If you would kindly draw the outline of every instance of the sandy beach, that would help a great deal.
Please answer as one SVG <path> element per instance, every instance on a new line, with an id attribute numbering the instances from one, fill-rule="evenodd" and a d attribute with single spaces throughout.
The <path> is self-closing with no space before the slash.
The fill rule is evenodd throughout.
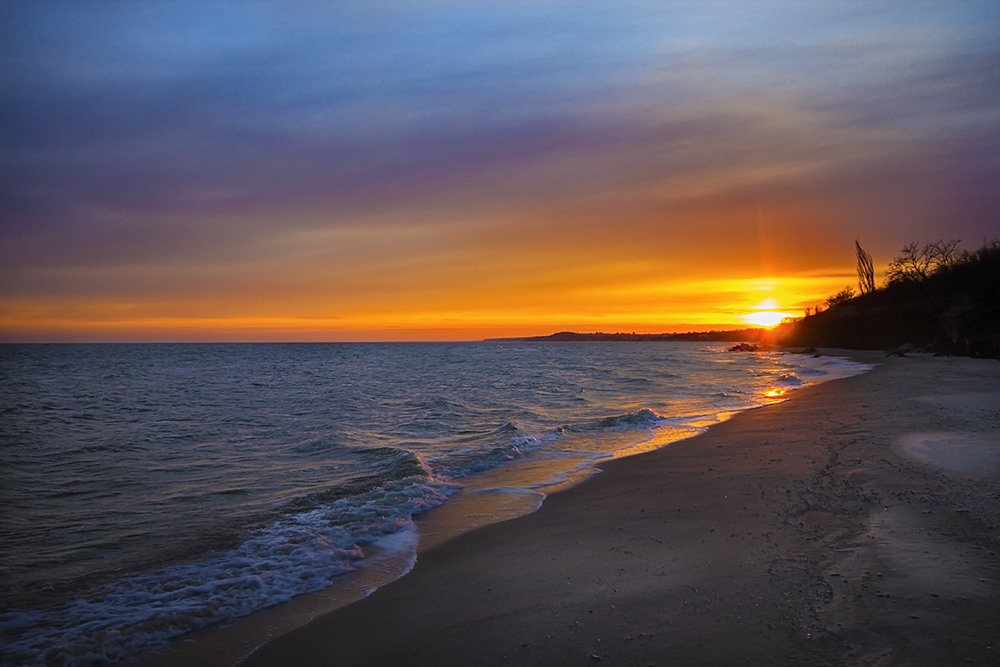
<path id="1" fill-rule="evenodd" d="M 1000 365 L 997 361 L 849 352 L 854 358 L 879 365 L 867 374 L 800 390 L 784 403 L 743 413 L 699 436 L 651 453 L 604 463 L 600 474 L 548 498 L 537 513 L 477 530 L 421 553 L 413 572 L 364 599 L 261 646 L 244 665 L 575 665 L 599 662 L 617 665 L 712 664 L 997 664 L 1000 657 Z"/>

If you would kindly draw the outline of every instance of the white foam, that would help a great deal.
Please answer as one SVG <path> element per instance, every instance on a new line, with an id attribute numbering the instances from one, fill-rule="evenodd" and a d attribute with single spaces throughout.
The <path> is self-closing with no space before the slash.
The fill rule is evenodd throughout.
<path id="1" fill-rule="evenodd" d="M 2 660 L 17 664 L 92 664 L 113 662 L 182 634 L 223 621 L 234 619 L 287 600 L 300 594 L 324 590 L 336 576 L 352 571 L 365 557 L 365 544 L 393 554 L 404 552 L 415 553 L 417 538 L 411 517 L 443 503 L 458 487 L 414 478 L 390 481 L 362 498 L 355 496 L 281 520 L 255 533 L 236 548 L 207 559 L 147 572 L 122 579 L 98 595 L 44 611 L 8 612 L 0 616 L 0 627 L 5 637 Z"/>

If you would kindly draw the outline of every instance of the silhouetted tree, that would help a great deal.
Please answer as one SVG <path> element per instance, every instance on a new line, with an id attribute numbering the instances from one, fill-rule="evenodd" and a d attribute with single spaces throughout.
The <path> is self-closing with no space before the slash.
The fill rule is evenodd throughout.
<path id="1" fill-rule="evenodd" d="M 856 238 L 857 271 L 859 291 L 861 295 L 869 294 L 875 291 L 875 282 L 873 261 L 871 255 L 861 247 L 859 242 Z"/>
<path id="2" fill-rule="evenodd" d="M 887 279 L 889 283 L 912 282 L 926 282 L 930 275 L 936 272 L 953 266 L 962 259 L 962 255 L 957 250 L 960 240 L 942 241 L 926 243 L 922 246 L 915 242 L 910 243 L 903 247 L 901 254 L 892 260 L 887 269 Z"/>
<path id="3" fill-rule="evenodd" d="M 845 304 L 851 301 L 855 296 L 853 289 L 848 285 L 839 292 L 831 297 L 827 298 L 826 303 L 829 308 L 837 307 Z"/>

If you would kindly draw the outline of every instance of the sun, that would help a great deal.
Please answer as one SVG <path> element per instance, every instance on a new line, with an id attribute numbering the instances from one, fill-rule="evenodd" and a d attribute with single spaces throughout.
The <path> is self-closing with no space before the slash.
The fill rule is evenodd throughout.
<path id="1" fill-rule="evenodd" d="M 776 326 L 792 314 L 778 310 L 779 306 L 774 299 L 767 299 L 753 307 L 756 312 L 741 316 L 744 321 L 753 325 L 769 328 Z"/>
<path id="2" fill-rule="evenodd" d="M 789 316 L 787 313 L 775 311 L 759 311 L 748 315 L 741 316 L 741 319 L 751 324 L 768 328 L 773 327 L 782 322 L 785 318 Z"/>

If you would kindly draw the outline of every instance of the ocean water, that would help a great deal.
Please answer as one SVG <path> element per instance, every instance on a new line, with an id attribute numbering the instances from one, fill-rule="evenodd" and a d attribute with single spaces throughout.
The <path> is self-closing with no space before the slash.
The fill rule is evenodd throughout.
<path id="1" fill-rule="evenodd" d="M 800 386 L 863 372 L 869 368 L 840 358 L 766 352 L 732 353 L 724 345 L 677 342 L 611 343 L 483 343 L 447 344 L 302 344 L 2 345 L 0 349 L 0 659 L 3 664 L 91 664 L 117 661 L 189 632 L 331 586 L 378 553 L 413 554 L 421 534 L 414 518 L 465 494 L 486 498 L 473 524 L 505 519 L 511 506 L 535 508 L 550 491 L 585 473 L 604 458 L 626 455 L 693 435 L 732 413 L 778 401 Z"/>

